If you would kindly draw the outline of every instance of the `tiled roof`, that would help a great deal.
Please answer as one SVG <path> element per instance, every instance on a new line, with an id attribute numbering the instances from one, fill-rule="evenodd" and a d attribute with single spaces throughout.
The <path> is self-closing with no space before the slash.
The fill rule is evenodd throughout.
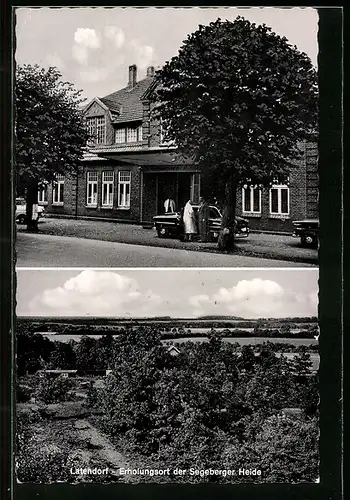
<path id="1" fill-rule="evenodd" d="M 154 77 L 149 77 L 139 81 L 133 88 L 127 87 L 99 99 L 110 109 L 112 113 L 121 113 L 114 117 L 113 122 L 116 123 L 121 123 L 142 120 L 143 114 L 143 108 L 141 98 L 153 81 Z"/>
<path id="2" fill-rule="evenodd" d="M 110 99 L 106 98 L 102 98 L 99 100 L 108 107 L 111 112 L 111 113 L 115 113 L 119 114 L 121 110 L 121 105 Z"/>

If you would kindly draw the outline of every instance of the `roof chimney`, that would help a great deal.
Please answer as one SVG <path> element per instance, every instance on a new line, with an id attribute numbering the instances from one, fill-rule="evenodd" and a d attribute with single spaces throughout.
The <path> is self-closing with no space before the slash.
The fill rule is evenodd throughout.
<path id="1" fill-rule="evenodd" d="M 136 85 L 137 81 L 137 67 L 134 63 L 134 65 L 129 66 L 129 81 L 128 85 L 131 89 L 132 88 Z"/>
<path id="2" fill-rule="evenodd" d="M 154 77 L 154 75 L 155 71 L 154 66 L 149 66 L 147 69 L 147 77 Z"/>

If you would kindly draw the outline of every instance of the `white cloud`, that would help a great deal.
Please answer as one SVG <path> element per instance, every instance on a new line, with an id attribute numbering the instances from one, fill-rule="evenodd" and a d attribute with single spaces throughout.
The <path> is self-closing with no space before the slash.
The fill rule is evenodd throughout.
<path id="1" fill-rule="evenodd" d="M 99 82 L 103 81 L 107 79 L 111 71 L 107 68 L 89 68 L 88 70 L 84 71 L 80 71 L 80 76 L 83 82 L 92 83 Z"/>
<path id="2" fill-rule="evenodd" d="M 58 55 L 56 51 L 55 53 L 51 53 L 47 54 L 46 59 L 49 65 L 52 66 L 56 67 L 60 69 L 61 69 L 65 68 L 65 64 L 64 62 L 59 55 Z"/>
<path id="3" fill-rule="evenodd" d="M 72 48 L 72 54 L 74 59 L 80 64 L 87 64 L 88 58 L 88 50 L 86 47 L 75 44 L 74 44 Z"/>
<path id="4" fill-rule="evenodd" d="M 311 303 L 315 307 L 316 311 L 318 307 L 318 300 L 319 302 L 318 294 L 319 296 L 318 291 L 314 291 L 309 294 L 309 298 Z"/>
<path id="5" fill-rule="evenodd" d="M 260 299 L 266 296 L 269 297 L 280 298 L 284 292 L 281 286 L 275 282 L 270 280 L 264 280 L 257 278 L 250 280 L 242 280 L 238 282 L 236 286 L 232 287 L 231 289 L 221 288 L 216 296 L 215 295 L 216 300 L 230 303 L 236 301 L 248 301 L 256 298 Z"/>
<path id="6" fill-rule="evenodd" d="M 203 294 L 198 295 L 189 297 L 188 301 L 190 306 L 192 307 L 192 314 L 195 316 L 199 316 L 203 314 L 203 309 L 206 305 L 211 304 L 211 299 L 209 295 Z"/>
<path id="7" fill-rule="evenodd" d="M 47 290 L 33 298 L 29 305 L 33 314 L 43 315 L 76 316 L 129 316 L 133 317 L 154 316 L 158 315 L 161 298 L 150 290 L 141 290 L 136 280 L 114 272 L 87 270 L 69 279 L 61 286 Z"/>
<path id="8" fill-rule="evenodd" d="M 191 296 L 189 299 L 189 304 L 194 307 L 198 307 L 203 304 L 205 303 L 209 303 L 210 302 L 210 298 L 209 296 L 205 294 L 200 294 L 202 295 Z"/>
<path id="9" fill-rule="evenodd" d="M 140 69 L 144 69 L 148 67 L 153 61 L 155 56 L 153 47 L 149 45 L 145 45 L 141 44 L 138 40 L 133 40 L 130 42 L 130 46 L 135 63 Z"/>
<path id="10" fill-rule="evenodd" d="M 229 314 L 248 318 L 267 317 L 281 317 L 292 316 L 317 315 L 317 293 L 310 294 L 296 293 L 289 290 L 285 290 L 276 282 L 269 280 L 264 280 L 256 278 L 251 280 L 241 280 L 234 286 L 230 288 L 221 288 L 215 293 L 210 296 L 206 295 L 197 295 L 189 298 L 189 303 L 193 310 L 193 314 L 197 316 L 204 314 Z"/>
<path id="11" fill-rule="evenodd" d="M 121 48 L 124 44 L 125 40 L 125 36 L 123 30 L 120 28 L 116 26 L 106 26 L 104 30 L 104 35 L 105 37 L 113 42 L 116 48 Z"/>
<path id="12" fill-rule="evenodd" d="M 74 39 L 77 44 L 92 49 L 96 49 L 100 47 L 100 40 L 94 29 L 86 28 L 79 28 L 75 31 L 74 35 Z"/>

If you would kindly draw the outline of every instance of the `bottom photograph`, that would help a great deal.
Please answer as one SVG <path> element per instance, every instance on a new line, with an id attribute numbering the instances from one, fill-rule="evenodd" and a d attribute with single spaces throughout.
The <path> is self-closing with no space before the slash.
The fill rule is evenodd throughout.
<path id="1" fill-rule="evenodd" d="M 15 463 L 17 483 L 110 483 L 319 483 L 319 383 L 318 269 L 149 270 L 73 270 L 17 270 L 15 353 L 16 359 L 16 426 Z"/>

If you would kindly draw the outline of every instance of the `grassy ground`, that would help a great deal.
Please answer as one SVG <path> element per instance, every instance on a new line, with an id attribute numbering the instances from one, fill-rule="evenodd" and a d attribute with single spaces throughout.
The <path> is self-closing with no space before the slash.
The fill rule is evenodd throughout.
<path id="1" fill-rule="evenodd" d="M 19 424 L 19 442 L 17 452 L 17 477 L 20 482 L 38 482 L 47 484 L 52 482 L 61 481 L 72 483 L 87 482 L 98 482 L 127 481 L 128 478 L 118 477 L 119 467 L 126 467 L 130 465 L 125 458 L 115 447 L 104 433 L 93 425 L 89 420 L 92 415 L 82 401 L 71 401 L 58 404 L 44 405 L 39 406 L 32 403 L 22 403 L 17 405 L 17 416 Z M 97 468 L 107 471 L 101 475 L 85 474 L 78 470 L 87 468 L 93 469 Z M 20 423 L 25 419 L 25 429 L 22 433 L 23 424 Z"/>

